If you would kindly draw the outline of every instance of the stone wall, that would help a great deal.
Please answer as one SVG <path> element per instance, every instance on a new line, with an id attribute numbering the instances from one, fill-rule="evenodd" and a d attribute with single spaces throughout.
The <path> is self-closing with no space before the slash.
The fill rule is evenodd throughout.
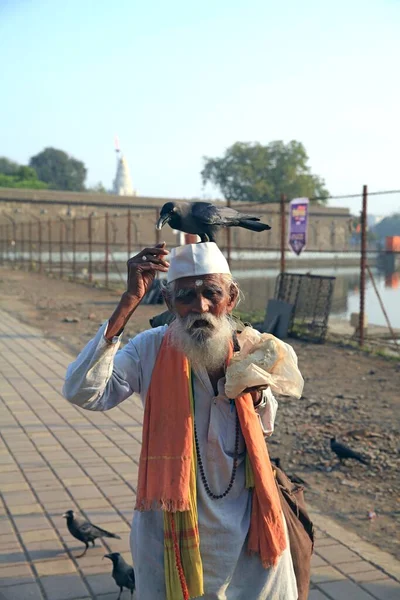
<path id="1" fill-rule="evenodd" d="M 131 215 L 131 247 L 135 248 L 165 240 L 170 245 L 177 244 L 177 237 L 167 225 L 161 232 L 156 232 L 155 225 L 160 207 L 168 201 L 180 202 L 184 199 L 141 197 L 126 197 L 98 194 L 7 189 L 2 188 L 0 192 L 0 232 L 17 226 L 19 232 L 21 223 L 33 222 L 33 237 L 37 228 L 37 219 L 46 223 L 42 229 L 42 237 L 44 244 L 48 236 L 48 220 L 52 221 L 52 235 L 56 236 L 62 222 L 66 230 L 66 243 L 71 233 L 72 221 L 76 216 L 76 230 L 77 242 L 83 244 L 88 240 L 87 216 L 92 215 L 92 235 L 95 242 L 101 244 L 105 237 L 105 213 L 109 214 L 109 242 L 117 246 L 125 247 L 127 241 L 128 207 Z M 310 206 L 309 236 L 307 250 L 328 252 L 349 250 L 351 216 L 348 209 L 315 205 Z M 235 203 L 235 208 L 244 212 L 250 212 L 257 215 L 272 228 L 269 232 L 256 233 L 240 228 L 232 228 L 231 233 L 231 249 L 252 250 L 278 250 L 280 245 L 280 221 L 279 204 L 257 205 L 244 205 Z M 224 248 L 227 243 L 227 235 L 224 231 L 219 234 L 218 243 Z M 224 206 L 224 201 L 212 201 Z M 26 231 L 28 227 L 24 225 L 22 229 Z"/>

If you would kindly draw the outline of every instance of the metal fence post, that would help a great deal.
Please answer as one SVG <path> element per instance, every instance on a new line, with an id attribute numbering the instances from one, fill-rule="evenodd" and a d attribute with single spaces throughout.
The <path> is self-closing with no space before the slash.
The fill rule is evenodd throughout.
<path id="1" fill-rule="evenodd" d="M 49 219 L 48 222 L 48 254 L 49 272 L 52 273 L 52 228 L 51 219 Z"/>
<path id="2" fill-rule="evenodd" d="M 59 268 L 60 278 L 63 278 L 63 221 L 61 217 L 60 219 L 59 234 L 59 252 L 60 256 L 59 261 Z"/>
<path id="3" fill-rule="evenodd" d="M 24 258 L 25 248 L 25 229 L 23 221 L 20 225 L 20 240 L 21 244 L 20 251 L 20 262 L 23 267 L 25 263 L 25 256 Z"/>
<path id="4" fill-rule="evenodd" d="M 1 264 L 4 264 L 4 226 L 2 225 L 0 225 L 0 239 L 1 245 L 0 256 L 0 260 Z"/>
<path id="5" fill-rule="evenodd" d="M 359 310 L 359 344 L 362 348 L 364 344 L 364 326 L 365 304 L 365 281 L 366 259 L 367 226 L 367 185 L 363 185 L 361 220 L 361 244 L 360 267 L 360 287 Z"/>
<path id="6" fill-rule="evenodd" d="M 91 213 L 88 217 L 88 276 L 89 282 L 92 282 L 93 278 L 92 267 L 92 215 Z"/>
<path id="7" fill-rule="evenodd" d="M 161 231 L 156 228 L 155 227 L 156 234 L 155 238 L 156 240 L 156 244 L 157 246 L 160 242 L 160 237 Z M 155 223 L 156 225 L 159 217 L 159 214 L 158 209 L 155 209 Z"/>
<path id="8" fill-rule="evenodd" d="M 30 267 L 30 271 L 33 271 L 33 236 L 32 221 L 29 221 L 28 227 L 29 243 L 29 257 Z"/>
<path id="9" fill-rule="evenodd" d="M 285 255 L 286 233 L 286 225 L 285 208 L 286 196 L 282 193 L 280 197 L 280 271 L 282 275 L 285 271 Z"/>
<path id="10" fill-rule="evenodd" d="M 39 256 L 38 260 L 39 266 L 39 272 L 42 272 L 42 224 L 40 220 L 38 220 L 38 246 Z"/>
<path id="11" fill-rule="evenodd" d="M 108 211 L 105 215 L 105 259 L 104 263 L 105 277 L 105 285 L 108 289 L 109 281 L 109 218 Z"/>
<path id="12" fill-rule="evenodd" d="M 76 278 L 76 218 L 75 216 L 72 220 L 72 270 L 73 280 L 77 279 Z"/>
<path id="13" fill-rule="evenodd" d="M 132 210 L 128 209 L 127 222 L 127 260 L 129 260 L 131 256 L 131 211 Z"/>
<path id="14" fill-rule="evenodd" d="M 231 265 L 231 231 L 230 227 L 227 227 L 226 230 L 227 253 L 227 261 L 230 268 Z M 231 201 L 229 197 L 227 200 L 227 205 L 230 209 L 231 205 Z"/>

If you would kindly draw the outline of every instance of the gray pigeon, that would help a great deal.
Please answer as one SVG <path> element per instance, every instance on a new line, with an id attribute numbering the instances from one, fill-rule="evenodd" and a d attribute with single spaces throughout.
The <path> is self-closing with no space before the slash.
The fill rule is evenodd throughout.
<path id="1" fill-rule="evenodd" d="M 104 555 L 104 558 L 107 558 L 111 560 L 113 564 L 112 576 L 120 590 L 117 600 L 120 600 L 121 595 L 123 591 L 123 587 L 129 589 L 131 593 L 131 599 L 133 596 L 133 592 L 135 589 L 135 578 L 134 571 L 133 567 L 127 564 L 119 552 L 114 552 L 109 554 Z"/>
<path id="2" fill-rule="evenodd" d="M 270 229 L 270 226 L 261 222 L 258 216 L 241 213 L 232 208 L 224 206 L 218 207 L 210 203 L 204 202 L 182 202 L 178 204 L 173 202 L 168 202 L 161 207 L 160 216 L 157 225 L 157 229 L 161 229 L 167 222 L 172 229 L 192 234 L 196 234 L 200 236 L 202 242 L 210 241 L 215 242 L 215 237 L 219 229 L 223 227 L 230 227 L 235 226 L 258 232 Z"/>
<path id="3" fill-rule="evenodd" d="M 82 554 L 78 555 L 76 558 L 84 556 L 89 546 L 90 541 L 94 547 L 96 538 L 105 538 L 103 537 L 121 539 L 118 535 L 109 532 L 81 518 L 74 516 L 73 510 L 68 510 L 63 516 L 66 520 L 68 529 L 72 536 L 85 544 L 85 549 Z"/>

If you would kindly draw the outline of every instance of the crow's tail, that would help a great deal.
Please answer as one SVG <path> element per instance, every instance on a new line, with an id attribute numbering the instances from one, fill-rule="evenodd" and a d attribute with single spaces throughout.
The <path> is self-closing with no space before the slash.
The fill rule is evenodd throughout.
<path id="1" fill-rule="evenodd" d="M 255 221 L 246 220 L 242 220 L 239 222 L 239 226 L 246 229 L 253 231 L 259 232 L 267 230 L 270 230 L 271 228 L 270 226 L 261 222 Z"/>
<path id="2" fill-rule="evenodd" d="M 101 528 L 97 527 L 96 528 L 100 533 L 99 537 L 106 537 L 118 539 L 120 539 L 122 538 L 118 535 L 107 531 Z"/>

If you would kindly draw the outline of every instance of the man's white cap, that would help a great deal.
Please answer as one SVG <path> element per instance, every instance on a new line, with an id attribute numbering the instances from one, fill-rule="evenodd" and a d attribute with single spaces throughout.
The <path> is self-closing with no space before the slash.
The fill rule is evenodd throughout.
<path id="1" fill-rule="evenodd" d="M 197 276 L 209 274 L 230 274 L 230 269 L 227 261 L 215 242 L 203 242 L 202 243 L 188 244 L 173 248 L 168 258 L 170 265 L 167 274 L 167 281 L 168 283 L 180 278 L 192 276 Z"/>

